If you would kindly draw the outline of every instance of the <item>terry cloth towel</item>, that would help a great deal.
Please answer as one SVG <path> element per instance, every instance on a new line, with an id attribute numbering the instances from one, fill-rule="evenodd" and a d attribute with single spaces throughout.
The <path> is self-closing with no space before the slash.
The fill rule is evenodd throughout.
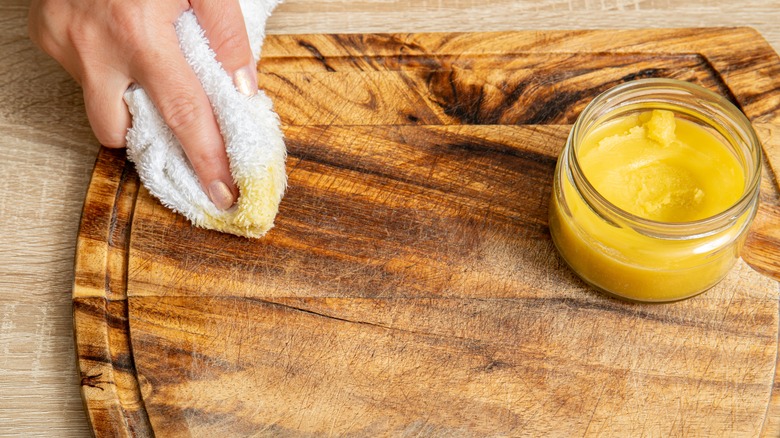
<path id="1" fill-rule="evenodd" d="M 285 160 L 286 152 L 278 116 L 273 112 L 271 100 L 261 91 L 251 98 L 238 92 L 231 78 L 218 62 L 193 12 L 189 10 L 181 15 L 175 25 L 182 51 L 199 79 L 211 103 L 224 140 L 232 174 L 240 193 L 235 206 L 225 211 L 218 210 L 204 192 L 180 144 L 162 118 L 146 92 L 138 86 L 133 86 L 123 95 L 132 116 L 132 125 L 127 134 L 128 157 L 135 165 L 140 178 L 146 188 L 167 207 L 183 215 L 197 226 L 248 237 L 261 237 L 271 228 L 286 186 Z M 259 59 L 267 18 L 280 0 L 241 0 L 241 6 L 255 59 Z"/>

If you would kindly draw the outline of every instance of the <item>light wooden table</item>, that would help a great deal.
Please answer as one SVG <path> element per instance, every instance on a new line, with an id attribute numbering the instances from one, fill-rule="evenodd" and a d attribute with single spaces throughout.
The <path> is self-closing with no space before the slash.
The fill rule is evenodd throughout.
<path id="1" fill-rule="evenodd" d="M 26 37 L 27 0 L 4 0 L 0 6 L 0 211 L 0 436 L 89 436 L 89 429 L 82 409 L 72 341 L 71 292 L 74 248 L 81 208 L 98 146 L 89 129 L 79 88 L 56 63 L 35 49 Z M 678 2 L 667 0 L 542 0 L 538 1 L 480 0 L 287 0 L 269 20 L 268 33 L 299 33 L 425 31 L 470 31 L 540 29 L 732 26 L 752 25 L 780 52 L 780 4 L 775 0 L 747 0 L 740 2 L 713 0 Z"/>

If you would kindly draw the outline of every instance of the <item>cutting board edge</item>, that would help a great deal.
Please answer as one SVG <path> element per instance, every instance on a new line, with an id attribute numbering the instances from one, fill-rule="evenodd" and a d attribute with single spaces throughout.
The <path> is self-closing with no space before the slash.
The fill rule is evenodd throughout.
<path id="1" fill-rule="evenodd" d="M 780 423 L 777 421 L 770 421 L 774 418 L 780 418 L 780 378 L 775 371 L 775 380 L 773 393 L 771 394 L 772 400 L 767 409 L 767 416 L 765 420 L 762 435 L 769 436 L 775 432 L 780 431 Z M 82 395 L 93 429 L 97 434 L 97 430 L 95 423 L 100 416 L 97 412 L 97 407 L 90 408 L 90 401 L 95 402 L 95 398 L 90 398 L 88 392 L 88 388 L 92 388 L 93 381 L 89 380 L 91 375 L 79 361 L 79 368 L 82 373 Z M 87 287 L 85 283 L 76 283 L 80 280 L 74 280 L 73 291 L 74 303 L 78 301 L 93 298 L 99 298 L 101 288 L 97 287 Z M 81 315 L 74 304 L 74 337 L 76 340 L 78 352 L 81 345 L 79 340 L 78 325 L 83 319 Z M 74 269 L 78 270 L 82 268 L 85 262 L 84 254 L 79 252 L 85 249 L 81 246 L 77 246 L 76 265 Z M 755 29 L 747 27 L 729 27 L 725 28 L 706 28 L 704 29 L 750 30 L 764 42 L 768 48 L 769 46 L 761 35 Z M 105 153 L 113 156 L 114 152 L 107 149 L 101 149 L 98 158 L 98 162 Z M 105 299 L 106 307 L 113 301 L 126 301 L 126 297 L 112 300 L 106 297 Z M 82 236 L 82 229 L 79 232 L 79 243 L 82 243 L 91 238 Z M 110 339 L 108 335 L 109 325 L 106 323 L 105 328 L 107 347 Z M 90 188 L 85 205 L 89 202 L 89 194 L 95 181 L 95 176 L 93 173 L 93 180 L 90 184 Z M 599 32 L 599 30 L 589 30 L 587 31 L 575 31 L 576 33 L 585 32 L 583 33 Z M 502 34 L 515 34 L 518 32 L 510 31 L 508 32 L 496 32 Z M 530 33 L 543 33 L 546 31 L 526 31 Z M 105 246 L 106 253 L 111 250 L 110 245 Z M 556 33 L 560 32 L 563 33 L 570 31 L 550 31 Z M 107 276 L 108 269 L 106 269 L 103 274 Z M 778 363 L 780 363 L 780 354 L 778 354 Z M 469 33 L 463 32 L 458 35 L 464 35 Z M 666 31 L 673 31 L 673 29 L 667 29 Z M 268 36 L 273 39 L 273 34 Z M 117 394 L 115 386 L 113 390 Z M 110 429 L 102 429 L 107 432 Z M 98 258 L 103 255 L 97 254 Z M 112 292 L 106 291 L 107 295 Z M 99 432 L 97 436 L 102 436 Z M 96 256 L 94 253 L 89 255 Z M 96 171 L 98 166 L 96 162 Z M 103 392 L 104 388 L 99 391 Z"/>

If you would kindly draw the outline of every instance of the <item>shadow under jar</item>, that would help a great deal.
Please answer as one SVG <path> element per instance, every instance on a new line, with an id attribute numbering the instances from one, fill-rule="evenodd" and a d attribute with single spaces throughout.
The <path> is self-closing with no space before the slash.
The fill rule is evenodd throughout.
<path id="1" fill-rule="evenodd" d="M 622 84 L 598 96 L 584 110 L 573 127 L 557 163 L 549 219 L 551 235 L 560 255 L 580 277 L 598 289 L 624 299 L 647 302 L 665 302 L 688 298 L 709 289 L 725 276 L 738 258 L 748 229 L 757 209 L 762 158 L 760 145 L 750 123 L 741 111 L 724 98 L 694 84 L 668 79 L 645 79 Z"/>

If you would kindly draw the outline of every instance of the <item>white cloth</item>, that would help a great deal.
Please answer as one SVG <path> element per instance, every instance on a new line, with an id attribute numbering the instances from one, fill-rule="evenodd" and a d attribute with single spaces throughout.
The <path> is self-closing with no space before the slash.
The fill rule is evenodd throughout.
<path id="1" fill-rule="evenodd" d="M 127 134 L 128 157 L 134 163 L 143 184 L 162 204 L 186 217 L 197 226 L 249 237 L 261 237 L 271 228 L 286 186 L 285 158 L 286 151 L 278 117 L 273 110 L 271 101 L 261 90 L 253 97 L 246 97 L 236 89 L 230 76 L 217 61 L 193 12 L 189 10 L 183 13 L 175 25 L 182 51 L 199 79 L 210 101 L 225 142 L 232 175 L 240 193 L 235 206 L 225 212 L 216 208 L 203 190 L 179 143 L 144 90 L 137 86 L 130 87 L 124 97 L 132 116 L 132 125 Z M 253 53 L 258 60 L 268 16 L 280 0 L 242 0 L 241 5 Z"/>

